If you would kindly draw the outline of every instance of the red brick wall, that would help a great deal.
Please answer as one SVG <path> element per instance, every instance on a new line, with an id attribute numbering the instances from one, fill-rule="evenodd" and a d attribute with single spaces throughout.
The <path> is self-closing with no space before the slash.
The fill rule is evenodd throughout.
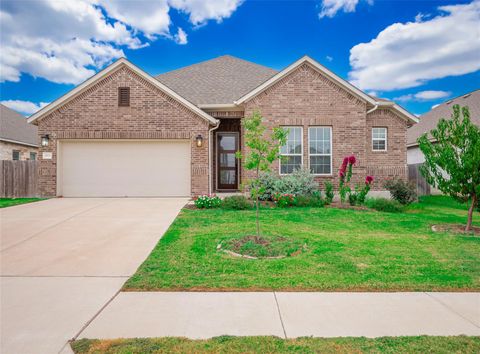
<path id="1" fill-rule="evenodd" d="M 56 152 L 57 139 L 191 139 L 192 171 L 191 192 L 195 195 L 208 193 L 208 136 L 209 122 L 192 112 L 151 84 L 125 67 L 122 67 L 84 92 L 76 98 L 38 122 L 39 135 L 50 134 L 50 145 L 45 148 L 40 148 L 39 154 L 40 164 L 40 193 L 44 196 L 56 196 Z M 118 107 L 118 87 L 130 87 L 130 107 Z M 199 148 L 195 146 L 195 138 L 200 133 L 204 139 L 203 147 Z M 45 150 L 53 153 L 53 160 L 42 160 L 42 154 Z"/>
<path id="2" fill-rule="evenodd" d="M 405 176 L 406 150 L 404 141 L 406 132 L 406 123 L 392 113 L 385 114 L 384 110 L 372 113 L 367 120 L 367 104 L 360 100 L 324 76 L 306 63 L 266 90 L 245 103 L 245 116 L 247 117 L 255 110 L 259 110 L 269 128 L 277 126 L 303 126 L 303 158 L 304 166 L 308 166 L 308 126 L 332 126 L 332 139 L 333 153 L 332 176 L 320 176 L 316 178 L 322 188 L 325 181 L 332 181 L 338 188 L 338 170 L 345 156 L 353 154 L 357 157 L 357 164 L 354 170 L 353 183 L 363 182 L 367 172 L 374 175 L 382 170 L 382 176 L 394 174 L 401 176 Z M 371 152 L 371 130 L 372 124 L 379 124 L 388 127 L 389 135 L 388 151 L 382 155 Z M 383 189 L 378 180 L 374 185 L 374 189 Z M 242 176 L 251 176 L 251 171 L 242 171 Z M 273 167 L 278 173 L 278 161 Z M 245 152 L 244 144 L 241 149 Z"/>

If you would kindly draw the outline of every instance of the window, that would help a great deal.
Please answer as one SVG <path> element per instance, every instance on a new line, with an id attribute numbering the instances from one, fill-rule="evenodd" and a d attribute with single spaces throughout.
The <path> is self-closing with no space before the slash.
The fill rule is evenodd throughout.
<path id="1" fill-rule="evenodd" d="M 36 160 L 36 158 L 37 154 L 34 152 L 30 152 L 30 160 Z"/>
<path id="2" fill-rule="evenodd" d="M 130 88 L 128 87 L 119 87 L 118 90 L 118 106 L 125 107 L 131 106 L 130 105 Z"/>
<path id="3" fill-rule="evenodd" d="M 302 138 L 303 132 L 302 127 L 283 127 L 288 133 L 286 145 L 282 146 L 280 152 L 283 157 L 280 162 L 280 174 L 289 174 L 302 166 L 302 157 L 303 147 Z"/>
<path id="4" fill-rule="evenodd" d="M 20 151 L 16 150 L 13 150 L 12 153 L 12 160 L 20 160 Z"/>
<path id="5" fill-rule="evenodd" d="M 376 127 L 372 128 L 372 147 L 373 151 L 386 151 L 387 149 L 387 128 L 383 128 Z"/>
<path id="6" fill-rule="evenodd" d="M 321 175 L 330 175 L 332 172 L 332 150 L 331 127 L 309 127 L 309 164 L 311 173 Z"/>

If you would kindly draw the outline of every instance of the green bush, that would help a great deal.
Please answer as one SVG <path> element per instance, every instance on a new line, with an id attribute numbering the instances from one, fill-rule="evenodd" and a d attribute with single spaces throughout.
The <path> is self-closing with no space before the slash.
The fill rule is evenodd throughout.
<path id="1" fill-rule="evenodd" d="M 277 179 L 274 185 L 274 192 L 278 194 L 311 195 L 314 191 L 318 191 L 318 183 L 314 181 L 314 176 L 308 169 L 304 168 L 302 169 L 296 169 L 293 173 L 277 178 Z"/>
<path id="2" fill-rule="evenodd" d="M 204 195 L 197 197 L 194 201 L 195 206 L 198 208 L 203 209 L 218 208 L 221 204 L 221 199 L 217 196 L 211 196 Z"/>
<path id="3" fill-rule="evenodd" d="M 322 207 L 325 205 L 325 201 L 322 198 L 320 192 L 316 192 L 311 195 L 300 195 L 295 197 L 295 201 L 294 204 L 299 207 Z"/>
<path id="4" fill-rule="evenodd" d="M 243 210 L 250 209 L 253 207 L 253 203 L 244 196 L 228 196 L 230 197 L 225 197 L 222 202 L 221 207 L 224 209 L 239 210 Z"/>
<path id="5" fill-rule="evenodd" d="M 294 206 L 295 204 L 296 199 L 294 195 L 292 194 L 276 194 L 272 197 L 274 201 L 277 206 L 282 208 Z"/>
<path id="6" fill-rule="evenodd" d="M 271 173 L 264 173 L 259 176 L 258 182 L 260 187 L 260 192 L 259 199 L 263 201 L 268 201 L 273 200 L 273 196 L 275 193 L 274 187 L 278 177 L 274 175 Z"/>
<path id="7" fill-rule="evenodd" d="M 417 200 L 417 196 L 416 192 L 415 187 L 412 183 L 406 182 L 401 179 L 391 179 L 393 180 L 388 180 L 384 183 L 384 187 L 391 193 L 392 198 L 403 205 L 407 205 Z"/>
<path id="8" fill-rule="evenodd" d="M 324 185 L 325 185 L 325 204 L 329 205 L 330 204 L 332 203 L 334 196 L 333 185 L 331 182 L 327 181 Z"/>
<path id="9" fill-rule="evenodd" d="M 384 212 L 396 213 L 404 211 L 403 210 L 403 206 L 398 202 L 394 200 L 383 198 L 369 198 L 365 200 L 365 205 L 373 209 Z"/>

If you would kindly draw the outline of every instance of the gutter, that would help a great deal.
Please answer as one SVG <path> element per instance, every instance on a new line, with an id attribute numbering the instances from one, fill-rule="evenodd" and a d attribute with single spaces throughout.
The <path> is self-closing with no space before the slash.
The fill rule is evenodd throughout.
<path id="1" fill-rule="evenodd" d="M 371 109 L 367 111 L 367 115 L 373 112 L 378 109 L 379 105 L 378 104 L 374 104 L 376 105 Z"/>
<path id="2" fill-rule="evenodd" d="M 4 141 L 4 142 L 16 144 L 26 146 L 37 148 L 39 147 L 38 145 L 24 142 L 16 140 L 9 139 L 5 138 L 0 138 L 0 141 Z"/>
<path id="3" fill-rule="evenodd" d="M 217 129 L 218 129 L 220 125 L 220 121 L 218 120 L 217 119 L 217 123 L 213 128 L 209 129 L 208 134 L 208 163 L 209 173 L 208 190 L 209 194 L 212 194 L 212 153 L 213 155 L 212 146 L 212 132 Z"/>

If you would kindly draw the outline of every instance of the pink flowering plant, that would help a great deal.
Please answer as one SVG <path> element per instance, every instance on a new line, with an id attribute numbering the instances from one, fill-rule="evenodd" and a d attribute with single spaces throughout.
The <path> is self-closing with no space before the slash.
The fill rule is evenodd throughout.
<path id="1" fill-rule="evenodd" d="M 339 170 L 340 183 L 339 184 L 339 191 L 341 202 L 344 203 L 347 199 L 351 205 L 362 204 L 364 203 L 367 195 L 371 188 L 374 179 L 373 176 L 367 176 L 363 185 L 356 185 L 354 190 L 350 186 L 350 182 L 352 177 L 353 171 L 353 167 L 356 163 L 356 159 L 354 155 L 345 157 Z"/>
<path id="2" fill-rule="evenodd" d="M 202 195 L 195 198 L 194 203 L 197 208 L 202 209 L 218 208 L 221 204 L 221 199 L 217 196 L 213 194 L 214 195 Z"/>

